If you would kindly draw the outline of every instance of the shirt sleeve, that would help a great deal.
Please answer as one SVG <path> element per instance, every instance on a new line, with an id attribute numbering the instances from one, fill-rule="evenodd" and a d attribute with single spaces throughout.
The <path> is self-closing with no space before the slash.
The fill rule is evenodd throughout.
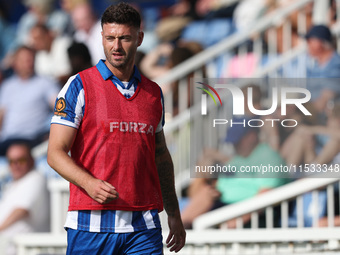
<path id="1" fill-rule="evenodd" d="M 162 110 L 162 114 L 159 124 L 157 126 L 155 133 L 157 133 L 163 130 L 163 127 L 165 123 L 164 114 L 165 113 L 164 106 L 164 99 L 163 94 L 161 89 L 160 87 L 161 95 L 161 100 Z"/>
<path id="2" fill-rule="evenodd" d="M 69 126 L 78 129 L 82 120 L 84 112 L 85 104 L 85 98 L 83 86 L 81 79 L 79 75 L 71 76 L 65 85 L 59 93 L 56 100 L 54 111 L 54 115 L 51 122 L 53 124 L 59 124 Z"/>

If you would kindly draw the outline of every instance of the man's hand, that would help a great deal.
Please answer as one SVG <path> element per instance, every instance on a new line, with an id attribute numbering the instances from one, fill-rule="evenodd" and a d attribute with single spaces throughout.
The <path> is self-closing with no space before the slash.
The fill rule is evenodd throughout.
<path id="1" fill-rule="evenodd" d="M 167 247 L 170 248 L 170 252 L 175 251 L 176 253 L 182 249 L 185 244 L 186 234 L 180 215 L 176 216 L 168 216 L 168 223 L 170 232 L 166 240 Z"/>
<path id="2" fill-rule="evenodd" d="M 93 178 L 90 182 L 88 182 L 84 188 L 90 197 L 96 201 L 101 204 L 106 204 L 118 198 L 119 196 L 118 192 L 116 191 L 114 186 L 113 186 L 109 183 L 105 181 Z"/>

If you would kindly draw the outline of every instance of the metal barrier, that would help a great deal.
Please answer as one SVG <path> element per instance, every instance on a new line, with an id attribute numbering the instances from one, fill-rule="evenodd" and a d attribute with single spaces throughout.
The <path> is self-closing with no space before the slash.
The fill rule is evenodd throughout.
<path id="1" fill-rule="evenodd" d="M 335 188 L 339 183 L 340 178 L 312 178 L 312 177 L 295 181 L 264 193 L 244 201 L 217 209 L 200 216 L 195 219 L 193 223 L 194 229 L 201 230 L 218 226 L 232 219 L 237 219 L 237 228 L 242 229 L 243 227 L 242 216 L 251 213 L 251 229 L 259 229 L 259 214 L 265 212 L 265 223 L 267 229 L 274 229 L 274 219 L 273 210 L 274 206 L 280 205 L 281 209 L 280 228 L 284 229 L 290 227 L 289 220 L 288 201 L 296 200 L 296 228 L 304 228 L 304 210 L 308 209 L 303 203 L 303 195 L 307 193 L 311 192 L 310 209 L 310 214 L 312 218 L 312 226 L 316 232 L 320 230 L 318 225 L 319 215 L 319 192 L 326 191 L 327 201 L 327 213 L 328 227 L 334 227 L 335 211 Z"/>

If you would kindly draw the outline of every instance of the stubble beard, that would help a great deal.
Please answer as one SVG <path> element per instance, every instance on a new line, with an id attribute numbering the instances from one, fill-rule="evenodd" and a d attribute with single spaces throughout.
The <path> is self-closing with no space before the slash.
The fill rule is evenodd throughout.
<path id="1" fill-rule="evenodd" d="M 118 52 L 122 54 L 123 54 L 123 59 L 119 61 L 116 61 L 114 60 L 112 55 L 111 52 L 109 52 L 105 51 L 106 60 L 109 62 L 112 67 L 119 69 L 124 69 L 128 65 L 130 58 L 131 58 L 129 54 L 127 54 L 124 52 Z"/>

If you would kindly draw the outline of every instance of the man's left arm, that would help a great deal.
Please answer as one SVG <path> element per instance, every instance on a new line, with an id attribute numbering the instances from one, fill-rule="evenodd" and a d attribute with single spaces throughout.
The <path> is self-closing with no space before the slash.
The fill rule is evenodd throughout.
<path id="1" fill-rule="evenodd" d="M 179 207 L 177 198 L 175 190 L 174 179 L 174 169 L 172 160 L 169 152 L 166 146 L 166 144 L 163 130 L 155 134 L 156 148 L 156 152 L 155 157 L 161 188 L 164 206 L 166 212 L 168 216 L 168 222 L 170 231 L 166 241 L 168 249 L 170 247 L 170 251 L 174 251 L 177 252 L 181 250 L 185 243 L 186 233 L 181 219 Z"/>

